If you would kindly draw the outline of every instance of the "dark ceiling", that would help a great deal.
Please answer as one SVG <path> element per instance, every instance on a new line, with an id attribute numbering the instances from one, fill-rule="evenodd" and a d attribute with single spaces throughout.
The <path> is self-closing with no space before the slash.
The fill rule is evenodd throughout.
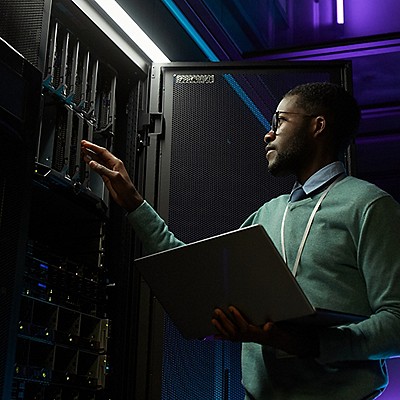
<path id="1" fill-rule="evenodd" d="M 336 0 L 116 0 L 122 6 L 163 51 L 171 61 L 208 61 L 211 56 L 201 49 L 188 31 L 188 25 L 197 33 L 216 60 L 344 60 L 351 60 L 353 68 L 353 91 L 362 108 L 363 120 L 360 130 L 360 141 L 359 162 L 361 174 L 395 175 L 390 184 L 390 190 L 397 191 L 400 198 L 400 158 L 398 154 L 400 139 L 400 21 L 398 15 L 398 0 L 344 0 L 344 24 L 338 24 Z M 380 137 L 383 141 L 379 147 L 374 144 Z M 179 22 L 176 15 L 181 12 L 183 16 Z M 387 156 L 386 152 L 391 152 L 391 157 Z M 379 149 L 378 154 L 372 149 Z"/>

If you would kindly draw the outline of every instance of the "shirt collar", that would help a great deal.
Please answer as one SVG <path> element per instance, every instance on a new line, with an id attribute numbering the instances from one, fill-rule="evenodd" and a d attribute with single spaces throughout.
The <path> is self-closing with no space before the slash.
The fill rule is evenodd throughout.
<path id="1" fill-rule="evenodd" d="M 331 180 L 339 175 L 346 174 L 346 170 L 342 162 L 336 161 L 327 165 L 316 172 L 305 182 L 303 186 L 298 182 L 296 181 L 289 197 L 289 202 L 293 191 L 302 186 L 304 191 L 307 195 L 319 189 Z"/>

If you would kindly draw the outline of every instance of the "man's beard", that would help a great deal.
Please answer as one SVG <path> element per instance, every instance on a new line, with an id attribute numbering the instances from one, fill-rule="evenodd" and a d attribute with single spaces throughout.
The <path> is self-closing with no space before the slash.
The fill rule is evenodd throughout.
<path id="1" fill-rule="evenodd" d="M 291 174 L 295 174 L 308 160 L 309 154 L 309 149 L 304 135 L 299 132 L 286 150 L 280 151 L 276 150 L 276 154 L 274 159 L 268 165 L 268 169 L 271 174 L 278 177 L 282 176 L 286 176 Z"/>

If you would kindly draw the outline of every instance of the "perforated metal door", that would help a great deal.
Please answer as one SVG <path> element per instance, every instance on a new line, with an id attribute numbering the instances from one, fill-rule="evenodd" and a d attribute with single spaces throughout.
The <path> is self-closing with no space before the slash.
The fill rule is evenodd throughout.
<path id="1" fill-rule="evenodd" d="M 159 208 L 174 234 L 185 242 L 189 242 L 238 228 L 245 219 L 265 202 L 278 195 L 290 191 L 294 177 L 274 178 L 268 174 L 263 138 L 269 127 L 268 122 L 283 94 L 295 85 L 310 81 L 334 81 L 341 83 L 341 67 L 319 68 L 315 66 L 292 67 L 275 65 L 237 68 L 210 67 L 206 68 L 188 68 L 168 67 L 164 68 L 164 100 L 165 138 L 162 143 Z M 240 382 L 240 345 L 210 341 L 186 341 L 166 316 L 164 330 L 162 392 L 162 400 L 213 399 L 242 399 L 244 395 Z"/>

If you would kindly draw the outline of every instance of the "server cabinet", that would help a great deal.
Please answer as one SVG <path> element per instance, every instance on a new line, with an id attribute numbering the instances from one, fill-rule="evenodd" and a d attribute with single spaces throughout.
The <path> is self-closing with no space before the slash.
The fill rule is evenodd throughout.
<path id="1" fill-rule="evenodd" d="M 131 173 L 135 174 L 136 142 L 140 113 L 146 89 L 146 72 L 122 52 L 92 20 L 74 3 L 68 0 L 1 2 L 0 32 L 17 50 L 10 56 L 9 46 L 1 47 L 2 90 L 1 95 L 1 208 L 0 221 L 2 272 L 1 344 L 0 383 L 2 399 L 78 399 L 129 398 L 135 370 L 136 305 L 134 288 L 137 280 L 130 267 L 135 242 L 122 214 L 111 205 L 103 181 L 81 161 L 80 140 L 87 139 L 116 152 L 125 160 Z"/>
<path id="2" fill-rule="evenodd" d="M 25 258 L 31 190 L 34 160 L 34 149 L 38 138 L 40 107 L 41 83 L 41 75 L 39 71 L 4 41 L 0 39 L 0 259 L 1 263 L 0 270 L 0 391 L 1 399 L 10 399 L 16 346 L 16 334 L 15 330 L 17 326 Z"/>
<path id="3" fill-rule="evenodd" d="M 263 138 L 270 128 L 269 121 L 284 93 L 297 84 L 313 81 L 328 81 L 338 83 L 351 90 L 351 66 L 347 63 L 330 63 L 210 64 L 174 64 L 153 66 L 153 75 L 150 107 L 161 128 L 152 133 L 148 152 L 147 181 L 147 195 L 176 236 L 187 243 L 238 228 L 244 219 L 264 203 L 277 195 L 289 192 L 293 184 L 293 177 L 275 178 L 267 173 Z M 151 381 L 146 398 L 167 400 L 186 399 L 242 399 L 244 394 L 240 384 L 240 346 L 236 344 L 207 341 L 189 341 L 184 339 L 155 302 L 153 310 L 152 341 L 155 351 L 151 352 Z M 351 170 L 351 150 L 342 157 Z"/>

